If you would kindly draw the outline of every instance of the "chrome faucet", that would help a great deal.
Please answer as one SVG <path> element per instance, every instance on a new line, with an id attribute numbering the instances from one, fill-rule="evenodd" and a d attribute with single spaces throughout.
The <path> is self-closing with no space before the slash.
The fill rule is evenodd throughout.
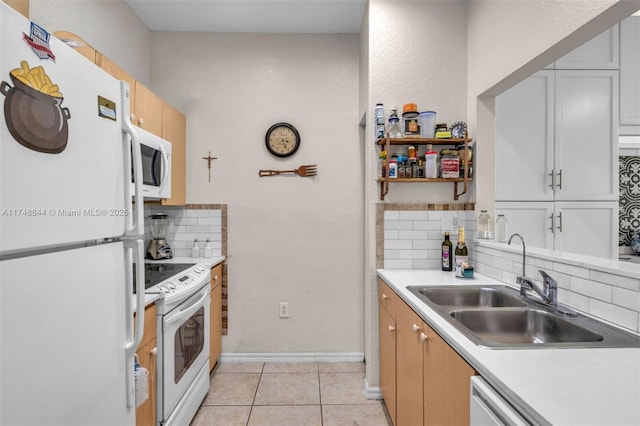
<path id="1" fill-rule="evenodd" d="M 520 285 L 520 296 L 526 299 L 528 290 L 531 290 L 540 296 L 544 303 L 548 304 L 554 307 L 557 307 L 557 297 L 558 289 L 557 282 L 545 272 L 539 269 L 539 273 L 543 276 L 543 289 L 538 288 L 531 279 L 527 278 L 525 273 L 526 263 L 526 248 L 524 240 L 520 234 L 515 233 L 510 236 L 507 244 L 511 244 L 512 239 L 517 236 L 522 242 L 523 248 L 522 269 L 523 267 L 522 275 L 516 278 L 516 283 Z"/>

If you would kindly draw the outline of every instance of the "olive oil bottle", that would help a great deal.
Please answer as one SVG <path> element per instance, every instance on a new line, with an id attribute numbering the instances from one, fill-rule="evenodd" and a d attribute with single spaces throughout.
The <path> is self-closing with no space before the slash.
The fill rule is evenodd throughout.
<path id="1" fill-rule="evenodd" d="M 449 231 L 445 231 L 445 235 L 444 240 L 442 243 L 441 262 L 443 272 L 444 271 L 452 271 L 452 264 L 453 266 L 452 258 L 452 254 L 453 248 L 452 243 L 450 240 L 450 235 Z"/>
<path id="2" fill-rule="evenodd" d="M 465 242 L 464 233 L 464 227 L 460 225 L 458 232 L 458 240 L 457 245 L 455 249 L 455 262 L 456 266 L 455 275 L 459 277 L 463 276 L 462 268 L 462 264 L 468 262 L 468 250 Z"/>

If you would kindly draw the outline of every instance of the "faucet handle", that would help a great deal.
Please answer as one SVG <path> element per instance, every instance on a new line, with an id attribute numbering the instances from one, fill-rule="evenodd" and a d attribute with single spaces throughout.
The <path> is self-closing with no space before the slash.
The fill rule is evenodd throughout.
<path id="1" fill-rule="evenodd" d="M 558 287 L 557 281 L 554 279 L 544 271 L 539 269 L 539 273 L 542 275 L 543 279 L 543 286 L 546 290 L 546 288 L 555 289 Z"/>

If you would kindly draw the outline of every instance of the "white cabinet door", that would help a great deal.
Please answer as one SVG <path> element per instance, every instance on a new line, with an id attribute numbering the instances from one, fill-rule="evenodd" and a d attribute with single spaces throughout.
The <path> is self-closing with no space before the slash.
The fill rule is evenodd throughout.
<path id="1" fill-rule="evenodd" d="M 551 218 L 554 206 L 554 202 L 496 202 L 496 215 L 503 214 L 508 222 L 507 233 L 508 237 L 514 233 L 520 234 L 524 239 L 527 246 L 553 249 L 553 235 L 551 231 Z"/>
<path id="2" fill-rule="evenodd" d="M 555 69 L 619 69 L 619 26 L 615 25 L 582 45 L 555 62 Z"/>
<path id="3" fill-rule="evenodd" d="M 618 71 L 556 71 L 555 80 L 556 89 L 555 128 L 555 200 L 593 200 L 612 201 L 618 199 L 618 153 L 617 149 L 618 119 Z"/>
<path id="4" fill-rule="evenodd" d="M 640 16 L 631 16 L 620 23 L 620 135 L 640 135 Z"/>
<path id="5" fill-rule="evenodd" d="M 554 249 L 561 251 L 606 258 L 617 258 L 618 254 L 618 202 L 555 202 L 554 223 Z"/>
<path id="6" fill-rule="evenodd" d="M 550 186 L 551 181 L 548 176 L 553 168 L 554 90 L 554 71 L 542 70 L 496 97 L 496 170 L 496 201 L 553 201 L 553 191 Z"/>

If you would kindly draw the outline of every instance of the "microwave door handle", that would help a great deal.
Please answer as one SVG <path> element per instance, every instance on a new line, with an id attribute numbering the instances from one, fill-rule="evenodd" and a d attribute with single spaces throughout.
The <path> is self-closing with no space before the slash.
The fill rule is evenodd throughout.
<path id="1" fill-rule="evenodd" d="M 163 143 L 160 143 L 159 148 L 159 150 L 161 154 L 163 164 L 162 165 L 162 172 L 161 179 L 160 190 L 161 192 L 164 187 L 166 182 L 167 169 L 169 164 L 169 159 L 167 154 L 162 144 Z"/>

